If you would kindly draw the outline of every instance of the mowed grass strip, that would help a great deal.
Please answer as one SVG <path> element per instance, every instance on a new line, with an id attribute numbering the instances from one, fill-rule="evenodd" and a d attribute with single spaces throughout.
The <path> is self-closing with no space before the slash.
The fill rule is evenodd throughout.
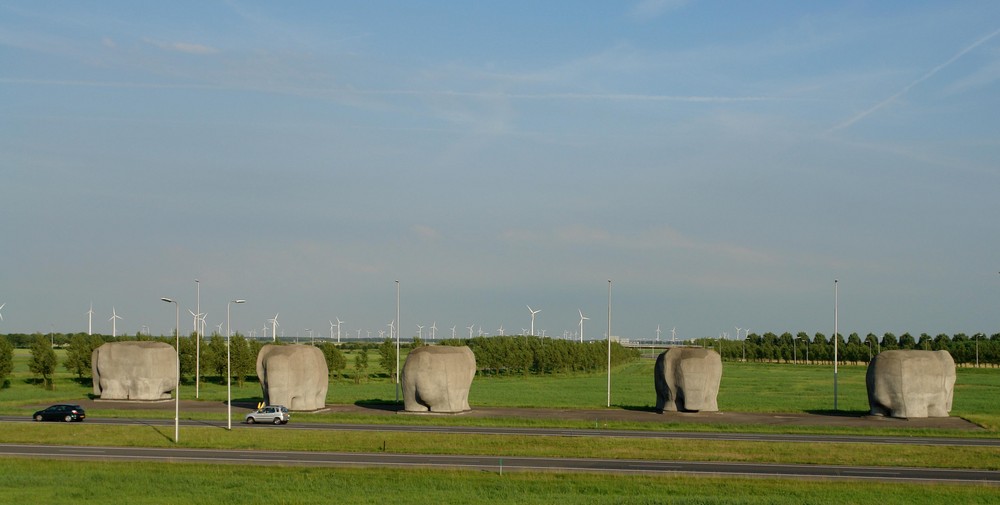
<path id="1" fill-rule="evenodd" d="M 927 467 L 1000 470 L 1000 452 L 994 448 L 972 447 L 944 447 L 917 445 L 877 445 L 850 443 L 803 443 L 621 438 L 411 433 L 369 431 L 295 430 L 263 426 L 230 431 L 208 427 L 184 427 L 180 434 L 180 446 L 188 448 L 352 452 L 385 452 L 408 454 L 477 455 L 503 457 L 549 457 L 781 463 L 862 466 Z M 173 426 L 124 426 L 11 423 L 0 434 L 0 442 L 7 443 L 104 446 L 173 447 Z"/>
<path id="2" fill-rule="evenodd" d="M 823 481 L 731 478 L 715 477 L 576 474 L 549 472 L 531 473 L 409 469 L 402 478 L 398 469 L 270 467 L 173 463 L 167 465 L 141 462 L 64 461 L 8 458 L 0 460 L 0 495 L 9 503 L 77 504 L 82 503 L 137 503 L 163 505 L 199 503 L 280 504 L 321 503 L 384 504 L 391 501 L 411 504 L 476 503 L 530 505 L 568 504 L 659 504 L 664 503 L 711 504 L 840 504 L 877 502 L 882 505 L 957 503 L 965 504 L 996 503 L 996 487 L 967 485 L 877 483 L 857 481 Z"/>

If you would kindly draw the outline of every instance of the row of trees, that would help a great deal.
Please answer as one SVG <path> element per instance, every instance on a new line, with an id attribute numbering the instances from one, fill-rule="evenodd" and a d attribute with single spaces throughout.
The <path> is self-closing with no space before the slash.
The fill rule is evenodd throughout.
<path id="1" fill-rule="evenodd" d="M 968 335 L 961 333 L 953 335 L 939 334 L 933 337 L 925 333 L 915 337 L 907 332 L 897 337 L 894 333 L 885 333 L 880 337 L 872 333 L 862 337 L 856 333 L 851 333 L 846 339 L 840 333 L 836 342 L 838 363 L 866 363 L 881 351 L 899 349 L 944 350 L 949 352 L 957 364 L 976 364 L 994 366 L 1000 365 L 1000 332 L 988 337 L 983 334 Z M 804 332 L 793 334 L 786 332 L 780 335 L 769 332 L 762 334 L 751 333 L 744 340 L 696 339 L 695 344 L 713 348 L 720 352 L 724 360 L 735 361 L 781 362 L 808 362 L 833 363 L 834 340 L 819 332 L 811 336 Z"/>
<path id="2" fill-rule="evenodd" d="M 477 370 L 481 375 L 546 374 L 568 372 L 592 372 L 606 369 L 608 357 L 607 343 L 603 341 L 576 342 L 568 340 L 534 336 L 495 336 L 491 337 L 476 337 L 469 339 L 449 339 L 441 341 L 441 345 L 469 346 L 476 358 Z M 625 347 L 614 341 L 611 345 L 611 361 L 613 366 L 636 360 L 640 355 L 638 350 Z"/>

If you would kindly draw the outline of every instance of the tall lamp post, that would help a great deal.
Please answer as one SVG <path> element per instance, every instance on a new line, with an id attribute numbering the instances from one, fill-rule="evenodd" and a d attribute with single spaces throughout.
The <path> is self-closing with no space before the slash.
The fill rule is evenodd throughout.
<path id="1" fill-rule="evenodd" d="M 835 279 L 834 283 L 835 289 L 835 326 L 833 338 L 834 338 L 834 410 L 838 410 L 837 398 L 838 360 L 838 333 L 839 305 L 838 284 L 838 280 Z"/>
<path id="2" fill-rule="evenodd" d="M 396 367 L 396 375 L 395 379 L 396 387 L 396 402 L 399 403 L 400 389 L 400 373 L 399 369 L 400 351 L 400 335 L 399 328 L 401 328 L 399 309 L 399 280 L 395 280 L 396 288 Z"/>
<path id="3" fill-rule="evenodd" d="M 196 285 L 196 314 L 198 314 L 195 319 L 196 351 L 196 399 L 200 399 L 200 343 L 203 336 L 200 331 L 201 327 L 201 321 L 202 315 L 200 311 L 200 283 L 199 279 L 195 279 Z"/>
<path id="4" fill-rule="evenodd" d="M 976 360 L 975 365 L 977 369 L 979 366 L 979 333 L 976 333 L 975 336 L 976 341 L 975 348 L 975 358 Z"/>
<path id="5" fill-rule="evenodd" d="M 227 305 L 227 429 L 231 431 L 231 421 L 232 417 L 231 412 L 231 358 L 230 341 L 231 337 L 230 314 L 231 305 L 234 303 L 241 304 L 246 302 L 242 299 L 238 299 L 236 300 L 231 300 Z"/>
<path id="6" fill-rule="evenodd" d="M 610 407 L 611 403 L 611 338 L 612 334 L 611 329 L 611 319 L 612 313 L 611 306 L 612 282 L 609 278 L 608 283 L 608 322 L 607 339 L 608 337 L 607 346 L 608 359 L 607 398 L 607 406 Z"/>
<path id="7" fill-rule="evenodd" d="M 175 435 L 174 440 L 175 444 L 178 443 L 179 437 L 179 400 L 180 378 L 180 361 L 179 357 L 180 353 L 179 344 L 179 305 L 175 300 L 163 297 L 161 300 L 168 303 L 173 303 L 175 306 L 175 330 L 176 352 L 176 372 L 175 407 Z"/>

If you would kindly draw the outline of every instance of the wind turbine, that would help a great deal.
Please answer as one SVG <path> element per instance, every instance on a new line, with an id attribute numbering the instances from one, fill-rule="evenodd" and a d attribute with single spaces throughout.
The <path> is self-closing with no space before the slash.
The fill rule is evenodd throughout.
<path id="1" fill-rule="evenodd" d="M 434 341 L 436 337 L 436 330 L 437 330 L 436 326 L 436 322 L 435 320 L 430 327 L 431 333 L 431 340 Z"/>
<path id="2" fill-rule="evenodd" d="M 418 328 L 418 338 L 421 339 L 422 339 L 422 330 L 424 326 L 422 325 L 416 325 Z"/>
<path id="3" fill-rule="evenodd" d="M 217 332 L 215 332 L 221 336 L 221 332 L 222 326 L 226 323 L 218 323 L 220 324 L 216 325 L 217 329 Z"/>
<path id="4" fill-rule="evenodd" d="M 330 321 L 329 319 L 330 324 L 330 328 L 331 340 L 332 342 L 333 336 L 333 330 L 335 325 L 334 324 L 331 319 Z"/>
<path id="5" fill-rule="evenodd" d="M 530 306 L 526 306 L 531 314 L 531 329 L 530 327 L 531 332 L 530 335 L 534 336 L 534 327 L 535 315 L 540 312 L 540 308 L 539 310 L 533 310 Z"/>
<path id="6" fill-rule="evenodd" d="M 116 337 L 116 321 L 122 318 L 116 314 L 116 311 L 114 306 L 113 308 L 113 314 L 111 318 L 109 318 L 109 321 L 111 321 L 113 325 L 113 329 L 112 336 L 113 338 Z M 3 307 L 1 306 L 0 306 L 1 309 Z"/>
<path id="7" fill-rule="evenodd" d="M 5 305 L 5 303 L 1 304 L 0 305 L 0 310 L 2 310 Z M 2 313 L 0 313 L 0 321 L 2 321 L 3 320 Z"/>
<path id="8" fill-rule="evenodd" d="M 341 341 L 341 325 L 343 322 L 337 316 L 337 325 L 336 323 L 337 329 L 337 343 L 339 344 Z"/>
<path id="9" fill-rule="evenodd" d="M 197 314 L 189 309 L 189 313 L 193 316 L 193 324 L 194 328 L 193 329 L 197 337 L 199 326 L 199 320 L 206 315 L 202 313 Z"/>
<path id="10" fill-rule="evenodd" d="M 91 301 L 90 308 L 87 313 L 88 315 L 88 335 L 92 335 L 92 320 L 93 312 L 92 303 Z M 2 319 L 2 315 L 0 315 L 0 319 Z M 0 306 L 1 309 L 3 307 L 1 306 Z"/>
<path id="11" fill-rule="evenodd" d="M 582 314 L 582 309 L 578 309 L 579 315 L 580 315 L 579 326 L 580 337 L 579 341 L 582 343 L 584 340 L 584 321 L 589 319 Z"/>
<path id="12" fill-rule="evenodd" d="M 660 326 L 658 323 L 656 330 L 656 341 L 658 345 L 660 340 L 661 330 Z"/>
<path id="13" fill-rule="evenodd" d="M 275 313 L 277 314 L 272 318 L 267 321 L 271 323 L 272 327 L 271 329 L 272 333 L 272 341 L 276 341 L 276 327 L 279 325 L 277 320 L 279 313 Z"/>
<path id="14" fill-rule="evenodd" d="M 502 323 L 498 329 L 499 335 L 500 336 L 504 336 L 504 329 Z"/>
<path id="15" fill-rule="evenodd" d="M 671 339 L 674 344 L 676 344 L 676 327 L 673 327 L 671 330 L 672 339 Z"/>
<path id="16" fill-rule="evenodd" d="M 473 336 L 473 330 L 475 326 L 476 325 L 471 325 L 466 328 L 469 330 L 469 338 L 471 339 Z"/>
<path id="17" fill-rule="evenodd" d="M 451 326 L 452 335 L 452 339 L 455 339 L 456 327 L 458 326 L 453 326 L 452 328 Z"/>
<path id="18" fill-rule="evenodd" d="M 389 327 L 389 338 L 391 341 L 394 337 L 395 327 L 395 319 L 391 321 L 386 325 Z"/>

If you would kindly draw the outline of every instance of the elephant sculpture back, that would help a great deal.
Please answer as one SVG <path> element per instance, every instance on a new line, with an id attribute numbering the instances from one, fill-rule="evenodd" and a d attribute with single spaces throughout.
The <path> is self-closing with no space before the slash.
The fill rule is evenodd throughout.
<path id="1" fill-rule="evenodd" d="M 273 345 L 269 344 L 262 347 L 258 355 L 256 366 L 265 403 L 271 405 L 283 405 L 291 410 L 302 411 L 310 411 L 324 408 L 329 385 L 329 371 L 321 350 L 311 345 Z"/>
<path id="2" fill-rule="evenodd" d="M 177 384 L 177 355 L 173 347 L 163 342 L 142 341 L 107 342 L 94 350 L 91 357 L 94 395 L 104 400 L 138 400 L 145 401 L 169 399 Z"/>
<path id="3" fill-rule="evenodd" d="M 661 412 L 670 411 L 718 411 L 717 399 L 722 373 L 722 364 L 720 355 L 712 350 L 700 348 L 684 348 L 676 347 L 659 354 L 654 369 L 654 384 L 657 395 L 656 409 Z"/>
<path id="4" fill-rule="evenodd" d="M 869 364 L 866 375 L 866 384 L 871 415 L 903 418 L 948 417 L 951 410 L 956 373 L 954 360 L 947 351 L 905 350 L 889 350 L 878 354 Z"/>
<path id="5" fill-rule="evenodd" d="M 423 346 L 410 352 L 403 367 L 401 379 L 404 402 L 404 410 L 410 412 L 458 413 L 471 410 L 468 401 L 469 392 L 476 368 L 475 356 L 467 346 L 456 347 L 448 346 Z"/>

